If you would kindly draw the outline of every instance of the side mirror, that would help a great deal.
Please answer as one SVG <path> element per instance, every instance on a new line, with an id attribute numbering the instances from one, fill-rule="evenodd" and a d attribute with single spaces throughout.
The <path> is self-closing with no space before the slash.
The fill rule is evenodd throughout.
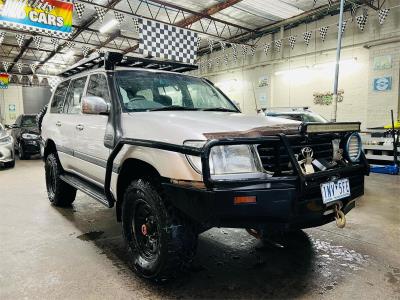
<path id="1" fill-rule="evenodd" d="M 110 106 L 103 98 L 95 96 L 87 96 L 82 98 L 82 113 L 85 114 L 108 115 L 110 111 Z"/>

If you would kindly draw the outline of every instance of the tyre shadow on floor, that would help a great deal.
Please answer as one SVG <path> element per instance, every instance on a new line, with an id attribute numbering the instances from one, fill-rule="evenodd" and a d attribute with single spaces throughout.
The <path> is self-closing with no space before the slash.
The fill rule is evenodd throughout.
<path id="1" fill-rule="evenodd" d="M 71 208 L 54 208 L 77 228 L 76 237 L 85 242 L 93 242 L 99 249 L 100 253 L 106 256 L 129 280 L 140 281 L 143 287 L 157 293 L 159 297 L 188 298 L 249 298 L 262 297 L 287 298 L 298 297 L 305 294 L 314 285 L 316 280 L 313 271 L 314 252 L 311 241 L 305 232 L 301 232 L 294 237 L 288 248 L 283 248 L 268 246 L 260 248 L 257 240 L 247 234 L 245 230 L 233 229 L 213 229 L 200 235 L 197 254 L 190 271 L 173 281 L 161 284 L 152 283 L 135 275 L 129 266 L 128 257 L 122 236 L 122 230 L 120 224 L 116 222 L 115 209 L 105 209 L 89 198 L 78 193 L 78 198 Z"/>

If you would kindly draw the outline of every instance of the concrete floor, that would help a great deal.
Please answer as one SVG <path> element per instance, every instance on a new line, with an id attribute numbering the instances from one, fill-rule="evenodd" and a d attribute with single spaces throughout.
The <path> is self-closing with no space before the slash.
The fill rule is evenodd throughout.
<path id="1" fill-rule="evenodd" d="M 304 231 L 304 236 L 298 240 L 296 250 L 273 248 L 256 250 L 257 241 L 242 230 L 224 229 L 214 229 L 200 236 L 198 254 L 189 276 L 164 285 L 154 285 L 137 277 L 128 267 L 119 224 L 115 223 L 115 212 L 104 207 L 80 192 L 72 209 L 53 208 L 48 202 L 45 189 L 43 163 L 39 160 L 17 161 L 16 168 L 0 172 L 0 299 L 38 298 L 43 299 L 65 298 L 74 299 L 103 299 L 212 298 L 258 298 L 379 299 L 400 299 L 400 176 L 380 175 L 373 174 L 367 179 L 366 194 L 353 211 L 348 215 L 346 228 L 338 229 L 332 224 Z"/>

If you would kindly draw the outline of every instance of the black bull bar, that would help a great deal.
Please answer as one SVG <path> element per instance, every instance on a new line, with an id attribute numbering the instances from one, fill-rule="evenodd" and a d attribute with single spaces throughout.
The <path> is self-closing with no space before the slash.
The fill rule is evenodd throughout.
<path id="1" fill-rule="evenodd" d="M 290 145 L 290 138 L 301 137 L 304 133 L 290 135 L 282 134 L 250 138 L 225 138 L 208 140 L 202 148 L 195 147 L 148 140 L 124 138 L 120 139 L 110 155 L 107 162 L 105 182 L 104 189 L 111 208 L 115 201 L 111 191 L 111 178 L 113 169 L 114 161 L 124 145 L 130 145 L 170 151 L 192 156 L 197 156 L 201 158 L 203 179 L 206 188 L 210 190 L 221 185 L 227 186 L 232 185 L 232 186 L 246 184 L 250 185 L 255 184 L 271 183 L 282 181 L 283 177 L 276 177 L 266 176 L 262 178 L 256 178 L 233 180 L 219 180 L 213 179 L 210 173 L 209 161 L 211 149 L 216 146 L 233 145 L 249 145 L 260 144 L 271 141 L 281 141 L 288 154 L 291 163 L 294 169 L 294 177 L 299 180 L 299 191 L 301 195 L 307 187 L 307 181 L 336 175 L 339 173 L 344 173 L 358 171 L 367 175 L 369 174 L 369 166 L 363 152 L 359 164 L 346 166 L 339 169 L 332 169 L 311 174 L 304 174 L 296 158 Z"/>

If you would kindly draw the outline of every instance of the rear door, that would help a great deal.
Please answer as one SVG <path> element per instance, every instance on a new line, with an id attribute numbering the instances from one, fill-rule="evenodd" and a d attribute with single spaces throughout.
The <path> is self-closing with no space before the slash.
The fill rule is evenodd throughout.
<path id="1" fill-rule="evenodd" d="M 104 138 L 108 119 L 108 115 L 80 114 L 79 117 L 79 128 L 76 134 L 77 138 L 75 156 L 78 159 L 80 168 L 79 172 L 87 178 L 100 185 L 104 184 L 106 164 L 108 157 L 110 153 L 110 149 L 104 146 Z M 86 96 L 95 96 L 103 98 L 108 103 L 110 103 L 110 95 L 108 87 L 107 78 L 104 72 L 90 75 L 87 86 L 86 92 Z"/>

